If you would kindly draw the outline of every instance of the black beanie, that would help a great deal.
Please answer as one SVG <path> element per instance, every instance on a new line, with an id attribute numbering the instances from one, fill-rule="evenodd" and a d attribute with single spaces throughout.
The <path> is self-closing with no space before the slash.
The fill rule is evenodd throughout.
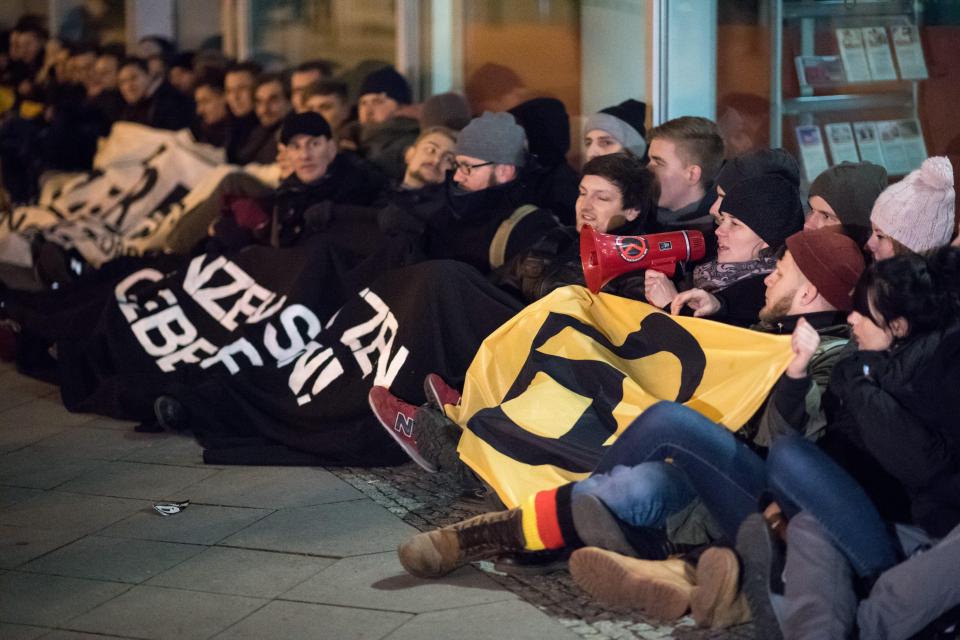
<path id="1" fill-rule="evenodd" d="M 777 175 L 789 181 L 795 188 L 799 188 L 800 178 L 800 172 L 798 163 L 792 155 L 783 148 L 754 151 L 726 161 L 717 176 L 715 182 L 725 192 L 729 192 L 736 183 L 744 179 L 768 175 Z"/>
<path id="2" fill-rule="evenodd" d="M 732 186 L 724 198 L 721 207 L 721 212 L 734 216 L 746 225 L 773 249 L 780 247 L 789 236 L 801 230 L 804 224 L 804 215 L 797 188 L 788 180 L 778 175 L 765 175 L 741 180 Z"/>
<path id="3" fill-rule="evenodd" d="M 284 118 L 281 129 L 280 140 L 281 144 L 288 144 L 296 135 L 303 134 L 312 137 L 322 136 L 323 137 L 332 138 L 332 132 L 330 126 L 323 116 L 315 112 L 309 111 L 302 113 L 292 113 Z"/>
<path id="4" fill-rule="evenodd" d="M 599 113 L 605 113 L 613 116 L 625 122 L 635 129 L 642 136 L 646 135 L 645 123 L 646 115 L 646 103 L 632 99 L 629 99 L 617 105 L 601 109 Z"/>
<path id="5" fill-rule="evenodd" d="M 855 240 L 861 247 L 866 243 L 872 231 L 870 217 L 873 206 L 879 195 L 887 186 L 887 173 L 884 167 L 868 162 L 843 162 L 824 171 L 810 185 L 809 197 L 818 196 L 824 199 L 833 210 L 842 223 L 845 233 Z"/>
<path id="6" fill-rule="evenodd" d="M 403 105 L 411 103 L 411 91 L 407 80 L 390 65 L 368 74 L 363 80 L 359 93 L 360 97 L 367 94 L 373 94 L 384 93 L 399 104 Z"/>

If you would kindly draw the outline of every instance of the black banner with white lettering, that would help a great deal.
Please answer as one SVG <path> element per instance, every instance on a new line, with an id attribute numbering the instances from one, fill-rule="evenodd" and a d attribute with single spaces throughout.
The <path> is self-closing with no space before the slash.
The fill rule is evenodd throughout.
<path id="1" fill-rule="evenodd" d="M 387 272 L 361 288 L 334 252 L 319 242 L 282 250 L 254 246 L 232 257 L 203 255 L 184 262 L 182 268 L 166 274 L 152 267 L 134 271 L 114 285 L 113 300 L 87 338 L 58 343 L 62 394 L 67 408 L 138 420 L 150 419 L 155 398 L 166 393 L 179 399 L 187 409 L 190 427 L 205 446 L 251 452 L 236 461 L 277 463 L 276 459 L 258 459 L 258 452 L 276 444 L 315 455 L 311 461 L 335 464 L 389 464 L 405 458 L 374 419 L 367 405 L 367 393 L 373 384 L 389 386 L 397 395 L 417 404 L 423 401 L 422 380 L 434 370 L 458 385 L 483 338 L 514 314 L 520 306 L 470 267 L 455 262 L 435 261 Z"/>

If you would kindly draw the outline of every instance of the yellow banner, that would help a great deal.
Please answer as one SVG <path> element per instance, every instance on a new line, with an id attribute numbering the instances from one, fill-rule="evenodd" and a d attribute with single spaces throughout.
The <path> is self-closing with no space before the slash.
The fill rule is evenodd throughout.
<path id="1" fill-rule="evenodd" d="M 458 448 L 462 460 L 495 489 L 508 508 L 519 505 L 528 495 L 588 476 L 604 450 L 649 406 L 660 400 L 679 401 L 732 430 L 738 430 L 761 406 L 769 391 L 791 359 L 790 337 L 755 332 L 703 319 L 670 316 L 647 304 L 607 294 L 594 295 L 581 286 L 559 289 L 523 310 L 485 340 L 467 372 L 461 405 L 445 407 L 449 417 L 465 429 Z"/>

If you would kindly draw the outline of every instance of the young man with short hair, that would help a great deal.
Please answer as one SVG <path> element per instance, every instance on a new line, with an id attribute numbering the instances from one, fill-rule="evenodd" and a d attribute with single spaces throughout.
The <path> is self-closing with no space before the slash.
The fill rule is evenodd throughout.
<path id="1" fill-rule="evenodd" d="M 245 144 L 238 151 L 235 159 L 238 164 L 256 163 L 269 164 L 276 162 L 278 158 L 278 143 L 277 138 L 283 119 L 291 110 L 289 98 L 286 92 L 286 86 L 280 74 L 268 73 L 257 78 L 253 88 L 254 110 L 259 123 L 251 132 Z"/>
<path id="2" fill-rule="evenodd" d="M 336 80 L 320 80 L 313 83 L 303 90 L 303 99 L 307 110 L 317 112 L 327 120 L 336 137 L 340 128 L 350 118 L 350 105 L 348 97 L 348 89 L 347 84 Z"/>
<path id="3" fill-rule="evenodd" d="M 129 57 L 121 62 L 118 78 L 118 88 L 126 104 L 121 119 L 138 123 L 157 128 L 176 130 L 189 127 L 194 115 L 194 107 L 192 99 L 180 93 L 162 78 L 152 78 L 149 72 L 147 62 L 141 58 Z"/>
<path id="4" fill-rule="evenodd" d="M 331 73 L 330 65 L 326 62 L 321 60 L 312 60 L 300 64 L 292 70 L 289 81 L 290 85 L 289 92 L 293 109 L 297 114 L 308 110 L 305 93 L 308 88 L 315 83 L 330 77 Z"/>
<path id="5" fill-rule="evenodd" d="M 261 72 L 260 66 L 252 61 L 235 63 L 227 68 L 224 79 L 224 94 L 230 114 L 230 121 L 226 144 L 228 162 L 235 164 L 245 164 L 239 153 L 246 143 L 253 130 L 258 126 L 259 122 L 254 111 L 253 91 L 257 78 Z"/>

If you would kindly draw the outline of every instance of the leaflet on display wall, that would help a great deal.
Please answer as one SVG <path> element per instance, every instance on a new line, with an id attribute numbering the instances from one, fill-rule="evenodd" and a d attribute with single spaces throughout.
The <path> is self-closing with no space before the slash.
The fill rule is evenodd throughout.
<path id="1" fill-rule="evenodd" d="M 907 158 L 906 162 L 909 167 L 909 171 L 919 168 L 927 156 L 927 152 L 924 141 L 921 127 L 918 121 L 914 119 L 898 120 L 898 130 L 904 151 Z"/>
<path id="2" fill-rule="evenodd" d="M 871 76 L 861 30 L 854 28 L 844 28 L 836 30 L 840 55 L 848 82 L 865 82 L 871 80 Z"/>
<path id="3" fill-rule="evenodd" d="M 876 123 L 885 166 L 889 175 L 904 175 L 910 171 L 911 167 L 907 151 L 900 134 L 899 120 L 889 120 L 887 121 L 880 121 Z"/>
<path id="4" fill-rule="evenodd" d="M 868 63 L 872 79 L 876 81 L 891 80 L 897 80 L 897 75 L 890 49 L 887 33 L 885 27 L 866 27 L 862 29 Z"/>
<path id="5" fill-rule="evenodd" d="M 850 123 L 831 123 L 824 126 L 832 160 L 832 164 L 836 165 L 846 161 L 853 162 L 859 162 L 860 158 L 857 149 L 852 128 Z"/>
<path id="6" fill-rule="evenodd" d="M 796 127 L 798 144 L 807 180 L 811 181 L 830 166 L 828 162 L 819 126 L 815 125 L 804 125 Z"/>
<path id="7" fill-rule="evenodd" d="M 897 25 L 890 28 L 901 79 L 924 79 L 929 78 L 921 44 L 919 31 L 915 25 Z"/>
<path id="8" fill-rule="evenodd" d="M 871 162 L 878 165 L 886 167 L 883 155 L 880 146 L 876 122 L 854 122 L 853 126 L 855 137 L 861 160 Z"/>

